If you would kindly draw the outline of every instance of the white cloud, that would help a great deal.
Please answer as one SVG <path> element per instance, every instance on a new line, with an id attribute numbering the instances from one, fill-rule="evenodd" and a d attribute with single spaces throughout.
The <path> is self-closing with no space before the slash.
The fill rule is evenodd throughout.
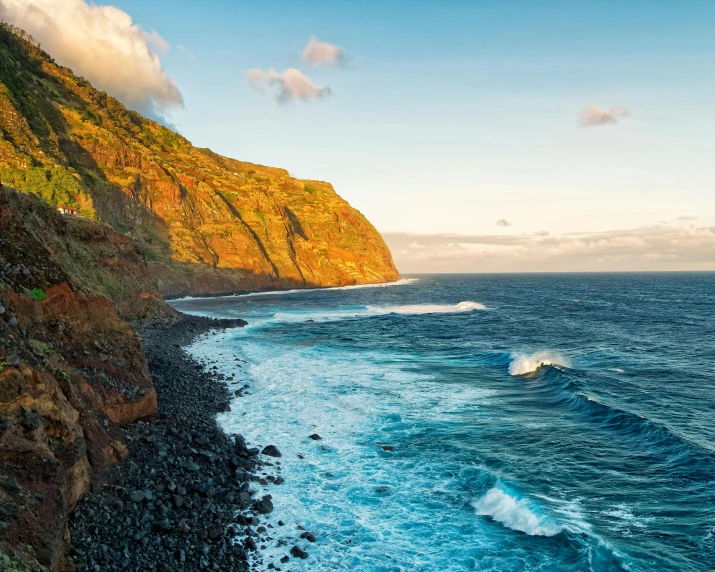
<path id="1" fill-rule="evenodd" d="M 681 216 L 677 217 L 677 220 L 682 221 L 693 221 L 698 219 L 698 217 L 696 216 Z"/>
<path id="2" fill-rule="evenodd" d="M 389 233 L 382 234 L 392 251 L 399 270 L 406 273 L 433 272 L 610 271 L 659 270 L 715 270 L 715 227 L 659 226 L 594 233 L 552 236 L 545 232 L 517 235 L 476 235 Z M 411 243 L 418 243 L 424 248 L 418 249 L 408 248 Z"/>
<path id="3" fill-rule="evenodd" d="M 631 111 L 627 108 L 623 107 L 614 107 L 609 110 L 601 109 L 589 104 L 578 114 L 578 122 L 581 127 L 593 127 L 619 123 L 620 118 L 626 117 L 631 115 Z"/>
<path id="4" fill-rule="evenodd" d="M 152 46 L 158 51 L 162 53 L 167 53 L 171 51 L 171 47 L 167 41 L 162 37 L 154 30 L 147 32 L 140 29 L 142 35 L 146 41 L 148 45 Z"/>
<path id="5" fill-rule="evenodd" d="M 331 94 L 330 87 L 318 87 L 305 75 L 297 69 L 290 68 L 281 73 L 272 68 L 266 72 L 258 69 L 247 70 L 246 76 L 249 83 L 261 91 L 266 87 L 271 91 L 274 98 L 278 103 L 283 104 L 298 100 L 306 101 L 317 98 L 321 98 Z"/>
<path id="6" fill-rule="evenodd" d="M 107 92 L 135 110 L 154 117 L 162 116 L 169 109 L 183 105 L 183 99 L 175 82 L 164 70 L 156 51 L 165 52 L 169 50 L 167 42 L 155 31 L 146 31 L 135 24 L 127 13 L 113 6 L 100 6 L 81 0 L 0 0 L 0 18 L 23 29 L 34 37 L 59 63 L 72 69 L 76 75 L 85 76 L 96 88 Z"/>
<path id="7" fill-rule="evenodd" d="M 506 227 L 511 227 L 512 225 L 512 223 L 504 219 L 501 219 L 496 222 L 497 226 Z"/>
<path id="8" fill-rule="evenodd" d="M 303 61 L 313 66 L 344 66 L 348 61 L 348 56 L 342 47 L 319 41 L 316 37 L 311 37 L 302 54 Z"/>

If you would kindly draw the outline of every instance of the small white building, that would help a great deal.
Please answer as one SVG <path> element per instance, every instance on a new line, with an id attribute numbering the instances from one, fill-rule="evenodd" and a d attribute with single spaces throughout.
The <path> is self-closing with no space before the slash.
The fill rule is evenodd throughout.
<path id="1" fill-rule="evenodd" d="M 80 212 L 78 209 L 70 207 L 57 205 L 57 210 L 62 214 L 66 216 L 75 217 L 80 217 Z"/>

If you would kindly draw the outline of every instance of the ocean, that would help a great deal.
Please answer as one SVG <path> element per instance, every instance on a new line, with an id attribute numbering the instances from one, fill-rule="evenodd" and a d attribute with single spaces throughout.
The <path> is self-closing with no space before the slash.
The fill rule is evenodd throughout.
<path id="1" fill-rule="evenodd" d="M 196 342 L 188 351 L 234 378 L 231 387 L 250 386 L 218 420 L 227 433 L 242 433 L 252 445 L 277 445 L 283 485 L 254 486 L 273 495 L 275 512 L 264 520 L 273 539 L 262 552 L 266 563 L 279 559 L 296 542 L 311 554 L 307 560 L 291 559 L 284 569 L 383 571 L 703 571 L 715 569 L 715 273 L 636 273 L 626 274 L 430 275 L 408 277 L 395 284 L 173 301 L 174 306 L 187 313 L 247 319 L 248 327 L 221 332 Z M 318 537 L 315 544 L 298 539 L 301 526 Z"/>

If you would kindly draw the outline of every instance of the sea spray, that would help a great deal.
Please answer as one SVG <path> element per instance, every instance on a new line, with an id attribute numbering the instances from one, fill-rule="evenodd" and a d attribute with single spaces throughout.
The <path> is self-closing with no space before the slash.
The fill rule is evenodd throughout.
<path id="1" fill-rule="evenodd" d="M 538 353 L 529 354 L 511 353 L 511 362 L 509 366 L 509 374 L 513 376 L 521 376 L 536 372 L 540 367 L 551 365 L 568 367 L 570 363 L 569 359 L 559 354 L 548 351 L 536 352 Z"/>

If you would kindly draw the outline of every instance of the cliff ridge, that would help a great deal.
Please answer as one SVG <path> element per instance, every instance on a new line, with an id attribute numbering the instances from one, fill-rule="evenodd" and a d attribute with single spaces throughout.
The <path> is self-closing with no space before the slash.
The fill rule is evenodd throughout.
<path id="1" fill-rule="evenodd" d="M 5 23 L 0 28 L 0 179 L 20 191 L 38 194 L 50 203 L 78 208 L 84 217 L 99 220 L 136 239 L 147 256 L 150 273 L 163 295 L 206 294 L 270 288 L 331 286 L 392 281 L 399 278 L 390 253 L 381 236 L 364 216 L 339 196 L 328 182 L 297 180 L 285 170 L 238 161 L 192 145 L 187 139 L 131 110 L 57 63 L 20 30 Z"/>

